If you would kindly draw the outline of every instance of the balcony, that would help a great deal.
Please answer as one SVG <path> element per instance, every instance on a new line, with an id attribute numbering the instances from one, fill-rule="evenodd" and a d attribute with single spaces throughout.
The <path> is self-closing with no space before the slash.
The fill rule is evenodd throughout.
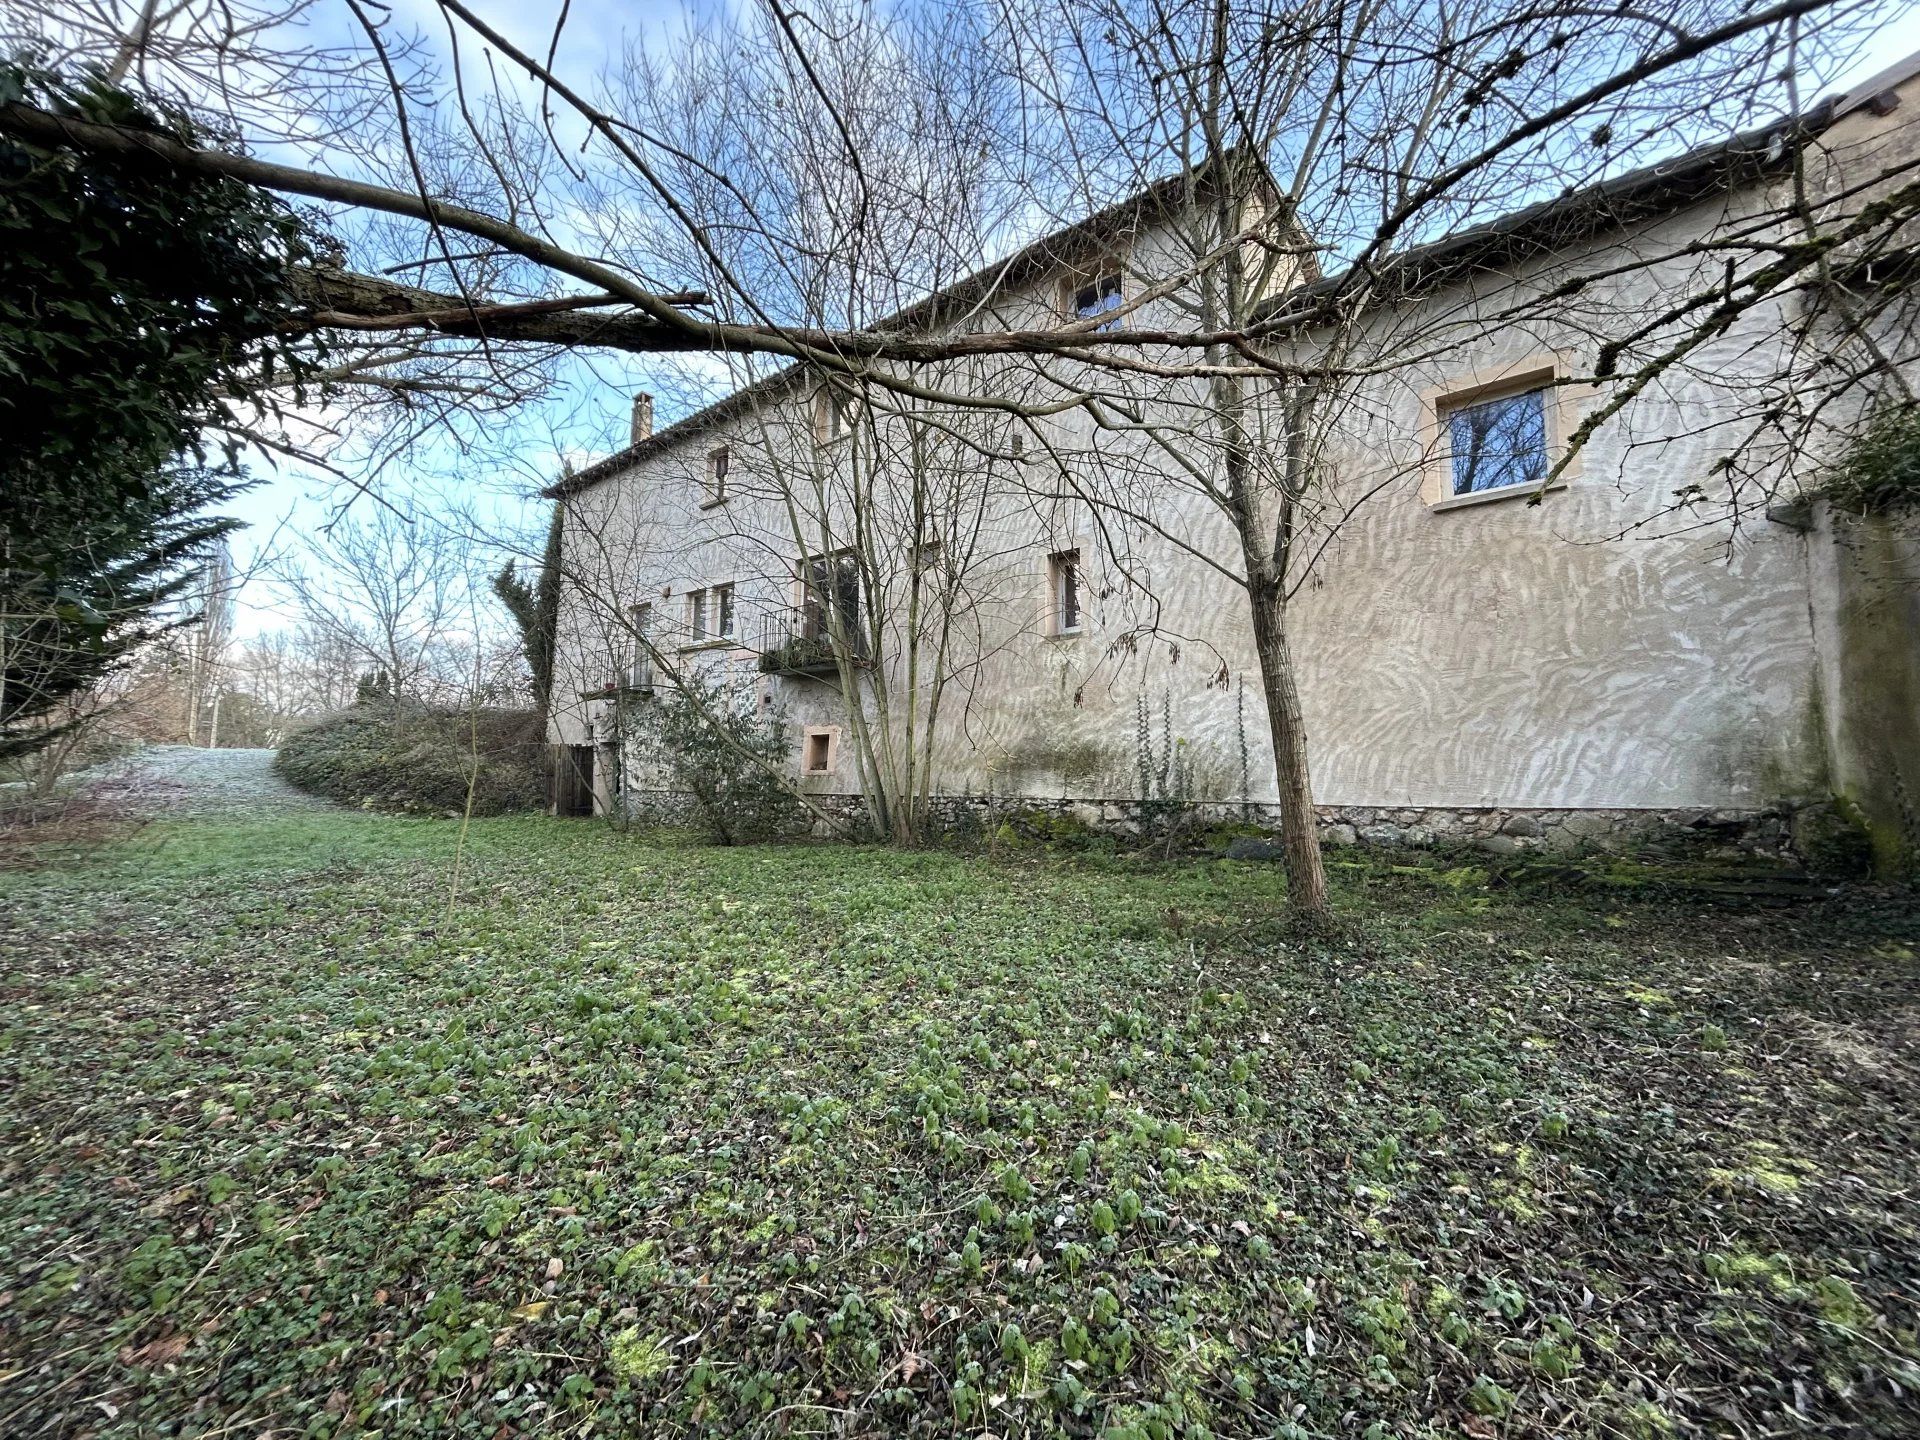
<path id="1" fill-rule="evenodd" d="M 762 674 L 830 678 L 837 676 L 838 667 L 831 644 L 824 638 L 810 638 L 797 634 L 789 634 L 761 650 L 758 665 Z"/>
<path id="2" fill-rule="evenodd" d="M 830 639 L 796 615 L 773 616 L 761 627 L 757 649 L 759 653 L 758 670 L 767 675 L 832 679 L 838 676 L 839 668 Z M 852 636 L 852 662 L 856 667 L 864 665 L 865 633 L 856 629 Z"/>
<path id="3" fill-rule="evenodd" d="M 649 696 L 655 691 L 655 671 L 652 656 L 643 652 L 635 655 L 623 669 L 614 686 L 623 695 L 636 695 Z"/>
<path id="4" fill-rule="evenodd" d="M 655 671 L 650 657 L 642 657 L 621 668 L 614 677 L 595 687 L 579 691 L 582 700 L 618 700 L 634 696 L 651 696 L 655 689 Z"/>

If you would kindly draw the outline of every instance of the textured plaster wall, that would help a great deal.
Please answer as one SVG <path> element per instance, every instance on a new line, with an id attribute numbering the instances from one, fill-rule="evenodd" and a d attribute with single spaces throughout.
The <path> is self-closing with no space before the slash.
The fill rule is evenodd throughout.
<path id="1" fill-rule="evenodd" d="M 1834 515 L 1822 504 L 1812 533 L 1814 610 L 1828 702 L 1824 707 L 1834 790 L 1866 826 L 1878 871 L 1893 877 L 1920 870 L 1920 517 Z"/>
<path id="2" fill-rule="evenodd" d="M 1574 370 L 1591 364 L 1597 336 L 1623 313 L 1653 313 L 1692 277 L 1676 265 L 1592 290 L 1552 325 L 1508 326 L 1496 319 L 1515 293 L 1696 238 L 1768 197 L 1736 195 L 1503 277 L 1482 277 L 1381 316 L 1370 342 L 1384 353 L 1401 333 L 1444 358 L 1408 365 L 1352 387 L 1329 445 L 1326 497 L 1335 511 L 1369 494 L 1320 553 L 1293 600 L 1292 622 L 1318 801 L 1332 807 L 1761 808 L 1826 792 L 1826 745 L 1806 537 L 1786 526 L 1670 512 L 1675 490 L 1710 479 L 1750 380 L 1778 367 L 1776 316 L 1757 313 L 1648 391 L 1596 437 L 1565 484 L 1533 507 L 1517 499 L 1433 509 L 1430 393 L 1484 372 L 1556 355 Z M 1117 797 L 1135 793 L 1137 708 L 1145 697 L 1155 749 L 1167 744 L 1163 706 L 1197 777 L 1196 798 L 1241 799 L 1244 752 L 1251 801 L 1273 799 L 1265 724 L 1243 591 L 1146 526 L 1096 522 L 1084 507 L 1024 495 L 1019 477 L 982 464 L 992 562 L 968 621 L 969 653 L 941 725 L 935 792 Z M 780 505 L 754 487 L 748 458 L 727 506 L 702 508 L 701 469 L 726 429 L 702 434 L 588 492 L 575 591 L 563 616 L 556 740 L 580 744 L 606 707 L 572 697 L 608 678 L 625 643 L 606 616 L 643 598 L 672 618 L 689 588 L 733 580 L 744 620 L 791 605 L 793 538 Z M 1162 530 L 1237 569 L 1237 539 L 1208 501 L 1171 478 L 1131 496 Z M 1046 633 L 1047 555 L 1077 545 L 1084 560 L 1085 633 L 1068 639 Z M 813 679 L 764 681 L 798 729 L 845 719 L 836 687 Z M 1563 432 L 1598 402 L 1590 391 L 1563 394 Z M 827 794 L 858 789 L 844 754 L 836 774 L 807 782 Z M 723 647 L 691 659 L 750 670 L 752 654 Z M 1119 444 L 1063 424 L 1063 449 Z M 1770 478 L 1787 494 L 1811 457 L 1800 457 Z M 1013 301 L 1007 319 L 1051 304 L 1039 291 Z"/>

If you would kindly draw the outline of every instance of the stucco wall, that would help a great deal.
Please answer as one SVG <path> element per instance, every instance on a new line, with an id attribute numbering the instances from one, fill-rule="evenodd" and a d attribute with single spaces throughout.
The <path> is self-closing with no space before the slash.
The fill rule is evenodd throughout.
<path id="1" fill-rule="evenodd" d="M 1888 876 L 1909 876 L 1920 869 L 1920 517 L 1838 515 L 1821 503 L 1809 539 L 1812 555 L 1812 606 L 1824 676 L 1823 715 L 1831 758 L 1833 791 L 1865 826 L 1877 869 Z"/>
<path id="2" fill-rule="evenodd" d="M 1551 323 L 1503 324 L 1517 296 L 1542 293 L 1572 273 L 1668 252 L 1778 197 L 1737 193 L 1579 250 L 1451 287 L 1382 313 L 1368 342 L 1382 355 L 1404 334 L 1438 357 L 1351 384 L 1327 447 L 1319 518 L 1290 611 L 1318 801 L 1333 807 L 1522 807 L 1540 809 L 1757 809 L 1825 794 L 1827 750 L 1805 536 L 1749 514 L 1736 525 L 1713 506 L 1712 471 L 1754 382 L 1779 372 L 1780 314 L 1759 310 L 1662 378 L 1595 437 L 1564 484 L 1535 505 L 1510 497 L 1464 507 L 1433 507 L 1430 394 L 1475 375 L 1554 355 L 1579 374 L 1620 313 L 1652 313 L 1696 276 L 1693 259 L 1652 266 L 1573 299 Z M 939 728 L 936 792 L 1111 797 L 1135 792 L 1142 707 L 1153 752 L 1177 737 L 1197 776 L 1198 798 L 1272 800 L 1270 760 L 1244 591 L 1167 537 L 1228 564 L 1238 542 L 1213 504 L 1169 470 L 1160 483 L 1135 473 L 1127 499 L 1154 522 L 1136 525 L 1067 500 L 1037 500 L 1018 465 L 980 462 L 992 562 L 967 622 L 971 648 Z M 602 600 L 572 599 L 564 619 L 555 739 L 578 744 L 600 706 L 568 697 L 609 677 L 619 636 L 596 635 L 589 613 L 648 599 L 671 609 L 691 587 L 731 579 L 747 616 L 792 605 L 793 531 L 773 489 L 756 490 L 747 464 L 727 505 L 703 508 L 702 465 L 714 443 L 768 444 L 766 420 L 699 435 L 588 492 Z M 1074 546 L 1083 554 L 1086 630 L 1074 639 L 1049 636 L 1045 616 L 1047 555 Z M 845 718 L 837 689 L 816 679 L 766 680 L 796 728 Z M 1059 454 L 1093 456 L 1120 444 L 1073 419 L 1051 422 Z M 1594 390 L 1562 390 L 1562 436 L 1601 399 Z M 1769 482 L 1788 494 L 1817 456 L 1783 457 Z M 1044 290 L 1008 301 L 1007 320 L 1039 313 L 1052 303 Z M 693 660 L 751 669 L 752 654 L 720 648 Z M 857 786 L 847 765 L 809 785 L 840 794 Z M 1675 511 L 1675 491 L 1699 482 L 1710 503 Z"/>

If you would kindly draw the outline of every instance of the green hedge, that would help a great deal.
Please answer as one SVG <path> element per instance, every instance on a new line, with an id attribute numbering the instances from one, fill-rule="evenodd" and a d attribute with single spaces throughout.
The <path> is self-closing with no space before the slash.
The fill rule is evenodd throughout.
<path id="1" fill-rule="evenodd" d="M 489 815 L 542 809 L 547 799 L 544 726 L 535 712 L 516 710 L 442 711 L 381 701 L 358 706 L 327 718 L 289 738 L 275 759 L 275 769 L 297 788 L 347 804 L 383 810 L 460 814 L 466 810 L 471 781 L 473 815 Z"/>

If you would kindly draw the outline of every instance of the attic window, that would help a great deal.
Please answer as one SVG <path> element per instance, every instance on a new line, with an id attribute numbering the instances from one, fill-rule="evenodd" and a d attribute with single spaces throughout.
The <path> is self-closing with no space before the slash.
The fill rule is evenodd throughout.
<path id="1" fill-rule="evenodd" d="M 706 491 L 706 503 L 713 506 L 722 503 L 728 498 L 727 482 L 730 470 L 730 448 L 722 446 L 710 452 L 707 458 Z"/>
<path id="2" fill-rule="evenodd" d="M 852 426 L 852 400 L 828 385 L 815 392 L 814 409 L 814 426 L 816 443 L 826 444 L 840 439 L 850 433 Z"/>
<path id="3" fill-rule="evenodd" d="M 1125 305 L 1123 278 L 1117 267 L 1071 285 L 1068 308 L 1076 320 L 1099 320 L 1104 316 L 1110 317 L 1093 327 L 1100 332 L 1116 331 L 1122 327 L 1122 321 L 1117 314 Z"/>

